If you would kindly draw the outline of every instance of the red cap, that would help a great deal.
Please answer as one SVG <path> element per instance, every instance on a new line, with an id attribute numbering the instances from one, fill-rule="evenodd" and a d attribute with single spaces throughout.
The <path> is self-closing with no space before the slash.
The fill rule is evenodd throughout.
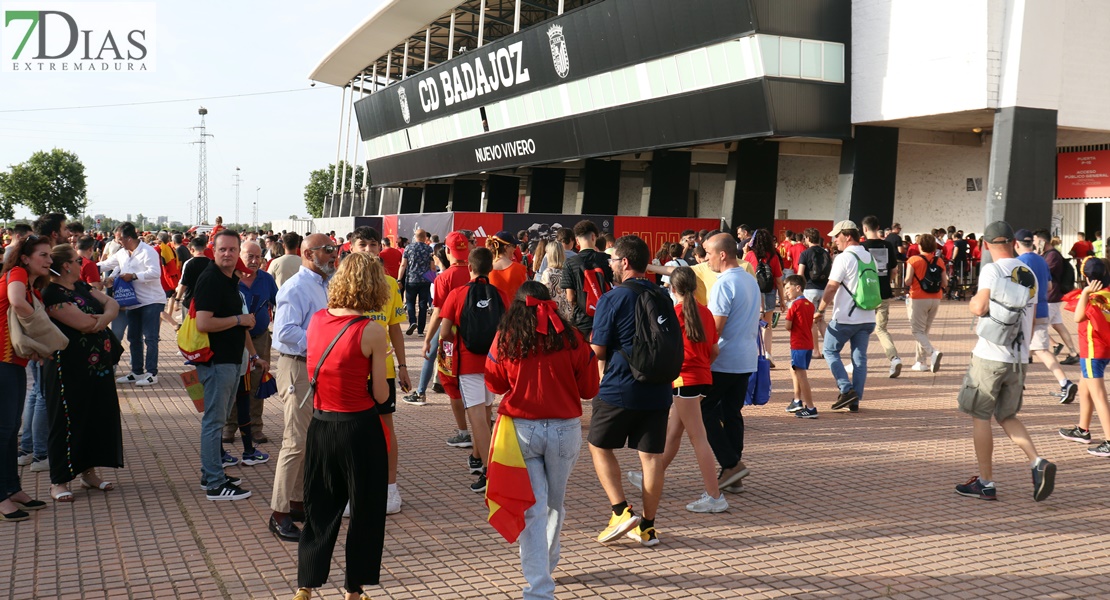
<path id="1" fill-rule="evenodd" d="M 446 247 L 449 254 L 457 261 L 464 261 L 468 259 L 470 250 L 469 241 L 466 236 L 456 231 L 449 234 L 446 239 Z"/>

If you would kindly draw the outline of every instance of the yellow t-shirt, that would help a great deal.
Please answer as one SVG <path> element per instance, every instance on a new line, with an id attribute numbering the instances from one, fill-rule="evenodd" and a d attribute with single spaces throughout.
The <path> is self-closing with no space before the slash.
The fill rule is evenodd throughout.
<path id="1" fill-rule="evenodd" d="M 694 272 L 697 277 L 697 287 L 695 291 L 695 297 L 699 303 L 704 306 L 708 305 L 708 293 L 717 280 L 719 274 L 711 270 L 708 261 L 694 265 L 690 267 Z M 754 277 L 754 270 L 748 261 L 740 260 L 739 265 L 746 272 Z"/>
<path id="2" fill-rule="evenodd" d="M 395 378 L 395 364 L 392 358 L 395 354 L 392 350 L 391 341 L 388 337 L 389 326 L 406 322 L 406 309 L 401 296 L 396 279 L 386 275 L 387 284 L 393 291 L 391 300 L 385 305 L 381 311 L 367 312 L 369 319 L 383 327 L 387 334 L 387 346 L 391 351 L 387 361 L 387 378 L 391 379 Z"/>

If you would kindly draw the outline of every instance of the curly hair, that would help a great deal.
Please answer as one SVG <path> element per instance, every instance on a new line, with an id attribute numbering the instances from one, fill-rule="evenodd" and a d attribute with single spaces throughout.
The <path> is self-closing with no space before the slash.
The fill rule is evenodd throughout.
<path id="1" fill-rule="evenodd" d="M 533 297 L 539 300 L 552 300 L 548 290 L 544 284 L 534 281 L 527 281 L 522 284 L 499 325 L 497 350 L 499 359 L 517 361 L 539 354 L 548 354 L 567 349 L 577 348 L 579 342 L 576 330 L 558 311 L 552 311 L 553 315 L 562 321 L 564 329 L 560 334 L 552 326 L 546 336 L 536 333 L 537 323 L 536 308 L 526 306 L 527 297 Z"/>
<path id="2" fill-rule="evenodd" d="M 385 271 L 380 259 L 367 253 L 354 253 L 344 258 L 329 285 L 328 296 L 328 308 L 352 309 L 362 312 L 374 312 L 382 310 L 394 292 L 387 283 Z"/>
<path id="3" fill-rule="evenodd" d="M 765 259 L 772 255 L 777 255 L 775 243 L 773 235 L 767 229 L 760 229 L 755 232 L 752 243 L 752 249 L 758 259 Z"/>

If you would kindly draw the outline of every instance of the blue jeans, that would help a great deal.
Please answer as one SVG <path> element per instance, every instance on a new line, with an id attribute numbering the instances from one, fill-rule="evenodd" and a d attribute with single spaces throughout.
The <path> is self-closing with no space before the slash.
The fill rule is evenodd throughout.
<path id="1" fill-rule="evenodd" d="M 19 439 L 18 432 L 24 404 L 24 392 L 26 388 L 26 368 L 12 363 L 0 363 L 0 502 L 21 491 L 21 487 L 17 463 L 17 456 Z"/>
<path id="2" fill-rule="evenodd" d="M 32 389 L 27 393 L 23 411 L 24 420 L 20 448 L 22 454 L 33 454 L 34 458 L 42 460 L 47 458 L 47 443 L 49 432 L 49 420 L 41 385 L 41 364 L 35 361 L 31 361 L 28 366 L 33 378 Z"/>
<path id="3" fill-rule="evenodd" d="M 580 418 L 535 420 L 514 419 L 518 439 L 536 501 L 534 505 L 525 511 L 525 527 L 519 538 L 519 548 L 523 574 L 527 582 L 523 590 L 523 598 L 554 598 L 555 585 L 552 574 L 560 558 L 560 533 L 565 517 L 564 499 L 568 480 L 578 459 L 582 443 L 582 427 Z"/>
<path id="4" fill-rule="evenodd" d="M 439 334 L 438 331 L 433 334 L 430 347 L 429 354 L 425 356 L 425 360 L 422 366 L 419 383 L 416 392 L 422 395 L 425 393 L 432 379 L 436 372 L 436 357 L 438 352 L 439 340 Z"/>
<path id="5" fill-rule="evenodd" d="M 128 311 L 127 336 L 131 358 L 131 365 L 132 373 L 158 375 L 158 348 L 161 318 L 161 314 L 164 309 L 164 303 L 159 303 L 133 308 Z M 144 362 L 144 340 L 145 342 L 145 365 Z"/>
<path id="6" fill-rule="evenodd" d="M 833 321 L 828 324 L 823 350 L 826 361 L 841 393 L 846 393 L 851 390 L 855 391 L 861 400 L 864 396 L 864 389 L 867 373 L 867 353 L 869 338 L 875 329 L 876 323 L 844 324 Z M 841 358 L 841 351 L 846 343 L 850 343 L 852 364 L 854 371 L 850 382 Z"/>
<path id="7" fill-rule="evenodd" d="M 417 324 L 417 331 L 423 335 L 428 314 L 429 305 L 431 301 L 430 290 L 431 283 L 427 282 L 420 283 L 406 283 L 405 295 L 409 324 Z M 419 314 L 417 311 L 417 303 L 419 300 Z"/>
<path id="8" fill-rule="evenodd" d="M 202 480 L 209 490 L 219 488 L 227 479 L 223 469 L 221 436 L 222 428 L 228 416 L 229 407 L 233 404 L 239 378 L 239 364 L 214 364 L 197 366 L 198 377 L 204 388 L 204 411 L 201 424 L 201 456 Z"/>

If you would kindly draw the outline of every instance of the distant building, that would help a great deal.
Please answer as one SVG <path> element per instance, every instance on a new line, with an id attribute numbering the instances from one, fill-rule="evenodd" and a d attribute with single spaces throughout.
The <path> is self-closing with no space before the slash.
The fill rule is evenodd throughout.
<path id="1" fill-rule="evenodd" d="M 126 213 L 126 221 L 128 222 L 132 222 L 132 214 L 128 213 L 127 215 Z"/>
<path id="2" fill-rule="evenodd" d="M 164 226 L 165 226 L 169 223 L 169 219 L 168 216 L 159 216 L 157 217 L 156 218 L 156 222 L 159 227 Z"/>

